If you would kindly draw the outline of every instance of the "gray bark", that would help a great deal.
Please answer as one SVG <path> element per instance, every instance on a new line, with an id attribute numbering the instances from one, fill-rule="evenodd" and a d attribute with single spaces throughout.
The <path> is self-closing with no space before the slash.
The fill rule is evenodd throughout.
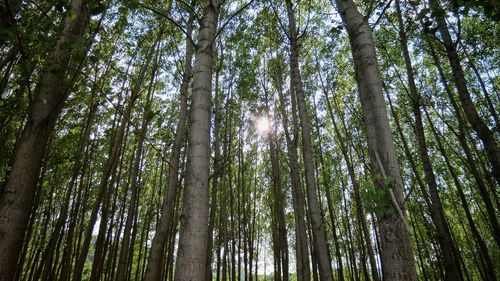
<path id="1" fill-rule="evenodd" d="M 185 139 L 186 131 L 187 109 L 187 100 L 189 84 L 191 77 L 192 68 L 191 64 L 194 48 L 186 37 L 186 45 L 184 71 L 179 93 L 180 101 L 179 119 L 177 124 L 174 142 L 169 160 L 169 172 L 166 195 L 165 194 L 160 221 L 158 225 L 152 242 L 151 249 L 148 259 L 147 267 L 144 280 L 149 281 L 160 280 L 162 265 L 164 258 L 164 249 L 168 234 L 172 224 L 173 212 L 173 207 L 175 203 L 175 196 L 177 188 L 179 175 L 180 159 L 181 149 Z M 187 30 L 188 35 L 191 37 L 193 16 L 191 16 Z"/>
<path id="2" fill-rule="evenodd" d="M 209 198 L 208 194 L 209 188 L 209 157 L 211 100 L 213 64 L 213 47 L 215 39 L 219 8 L 219 1 L 205 1 L 204 11 L 197 42 L 193 80 L 192 109 L 190 119 L 188 153 L 184 204 L 183 209 L 175 276 L 175 281 L 187 281 L 204 280 L 205 274 L 207 254 Z"/>
<path id="3" fill-rule="evenodd" d="M 291 94 L 296 96 L 300 122 L 302 141 L 302 151 L 304 163 L 308 204 L 311 221 L 314 248 L 314 252 L 316 256 L 319 268 L 319 275 L 322 280 L 332 280 L 333 276 L 331 267 L 325 230 L 323 224 L 321 208 L 319 204 L 317 191 L 318 187 L 315 171 L 315 163 L 313 157 L 311 138 L 311 132 L 306 103 L 304 90 L 298 62 L 299 49 L 296 22 L 291 0 L 287 0 L 286 4 L 289 23 L 289 34 L 291 54 L 290 63 L 291 80 L 294 85 L 294 90 Z"/>
<path id="4" fill-rule="evenodd" d="M 381 76 L 378 67 L 372 31 L 365 17 L 360 14 L 352 0 L 336 0 L 338 10 L 346 27 L 350 40 L 360 96 L 368 143 L 372 174 L 376 177 L 376 188 L 384 188 L 384 178 L 390 178 L 395 182 L 391 185 L 395 200 L 387 211 L 377 213 L 382 250 L 381 254 L 383 278 L 385 280 L 417 280 L 417 276 L 410 234 L 407 229 L 402 182 L 393 141 L 388 120 L 386 107 L 383 96 Z"/>

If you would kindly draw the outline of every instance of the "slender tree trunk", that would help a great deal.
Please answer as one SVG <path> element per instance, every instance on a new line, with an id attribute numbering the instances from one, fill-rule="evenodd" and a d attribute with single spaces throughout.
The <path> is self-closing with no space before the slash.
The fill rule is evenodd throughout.
<path id="1" fill-rule="evenodd" d="M 391 201 L 390 211 L 377 212 L 382 248 L 382 263 L 383 279 L 388 281 L 397 280 L 417 280 L 417 276 L 411 240 L 405 213 L 402 182 L 386 111 L 382 88 L 382 81 L 378 67 L 372 31 L 366 18 L 360 14 L 352 0 L 336 0 L 338 10 L 347 29 L 350 40 L 364 118 L 372 173 L 376 180 L 376 188 L 385 190 L 383 182 L 390 178 L 395 183 L 384 192 L 388 193 L 385 200 Z"/>
<path id="2" fill-rule="evenodd" d="M 273 227 L 273 245 L 277 271 L 275 269 L 275 280 L 288 280 L 288 262 L 289 258 L 288 249 L 288 245 L 285 216 L 285 198 L 286 194 L 283 190 L 277 150 L 276 145 L 276 132 L 273 127 L 269 129 L 265 136 L 269 149 L 271 168 L 270 174 L 272 179 L 272 185 L 271 192 L 273 200 L 271 204 Z M 266 85 L 266 81 L 263 81 L 264 97 L 264 106 L 266 114 L 270 112 L 267 88 Z"/>
<path id="3" fill-rule="evenodd" d="M 220 102 L 219 79 L 222 68 L 223 61 L 224 61 L 223 49 L 221 46 L 220 50 L 218 66 L 216 72 L 215 84 L 214 89 L 215 93 L 214 118 L 214 165 L 214 174 L 212 178 L 211 193 L 210 212 L 209 219 L 207 252 L 206 275 L 205 281 L 212 281 L 212 255 L 214 235 L 213 234 L 216 222 L 217 200 L 218 181 L 222 168 L 220 162 L 221 158 L 220 151 L 220 137 L 219 133 L 221 116 L 220 115 Z"/>
<path id="4" fill-rule="evenodd" d="M 458 281 L 463 279 L 462 273 L 459 262 L 460 258 L 460 254 L 454 243 L 450 229 L 444 213 L 434 172 L 429 155 L 423 125 L 420 100 L 421 96 L 417 89 L 414 78 L 414 72 L 408 48 L 408 44 L 403 19 L 401 12 L 399 0 L 396 0 L 396 8 L 399 27 L 399 37 L 402 49 L 406 70 L 409 88 L 409 93 L 415 120 L 415 131 L 420 159 L 423 166 L 424 174 L 427 184 L 429 188 L 430 200 L 429 210 L 434 223 L 436 227 L 436 234 L 441 248 L 445 271 L 446 280 L 450 281 L 454 280 Z"/>
<path id="5" fill-rule="evenodd" d="M 500 122 L 494 105 L 489 92 L 486 87 L 485 83 L 481 76 L 477 67 L 473 60 L 469 57 L 468 65 L 473 71 L 480 85 L 482 91 L 484 95 L 485 100 L 488 107 L 489 112 L 493 118 L 494 122 L 495 122 L 496 132 L 500 134 Z M 466 55 L 468 56 L 467 52 Z"/>
<path id="6" fill-rule="evenodd" d="M 64 27 L 55 48 L 49 56 L 48 64 L 35 90 L 34 97 L 29 110 L 28 120 L 16 145 L 10 174 L 2 193 L 0 200 L 0 280 L 11 280 L 14 276 L 26 229 L 29 222 L 30 211 L 32 206 L 44 153 L 49 137 L 52 132 L 62 107 L 68 95 L 70 87 L 80 62 L 72 55 L 79 55 L 76 50 L 72 50 L 64 47 L 75 43 L 82 38 L 87 22 L 87 18 L 85 6 L 81 0 L 71 0 L 68 13 L 64 20 Z"/>
<path id="7" fill-rule="evenodd" d="M 286 0 L 286 5 L 289 23 L 290 55 L 290 63 L 291 81 L 294 85 L 294 93 L 290 93 L 296 97 L 299 112 L 302 140 L 302 150 L 305 169 L 307 197 L 312 229 L 314 249 L 319 268 L 319 275 L 322 280 L 332 280 L 333 276 L 331 268 L 325 229 L 322 221 L 321 208 L 319 204 L 317 191 L 318 187 L 315 172 L 315 163 L 313 157 L 311 138 L 311 133 L 305 98 L 304 89 L 300 72 L 298 60 L 299 52 L 299 47 L 296 22 L 291 0 Z"/>
<path id="8" fill-rule="evenodd" d="M 500 247 L 500 226 L 496 215 L 496 211 L 487 188 L 484 181 L 484 177 L 480 172 L 469 145 L 466 136 L 466 124 L 461 112 L 448 84 L 438 57 L 434 50 L 433 46 L 429 42 L 430 51 L 439 74 L 442 83 L 446 93 L 454 110 L 454 112 L 458 122 L 458 139 L 462 147 L 468 163 L 471 172 L 477 184 L 481 198 L 483 199 L 492 230 L 493 236 L 498 247 Z"/>
<path id="9" fill-rule="evenodd" d="M 450 35 L 445 18 L 446 13 L 441 6 L 438 0 L 430 0 L 430 7 L 437 22 L 437 26 L 445 47 L 448 59 L 451 66 L 456 88 L 459 95 L 461 104 L 467 119 L 478 136 L 481 140 L 492 168 L 492 172 L 498 184 L 500 185 L 500 150 L 498 146 L 498 142 L 493 133 L 479 115 L 475 107 L 468 89 L 461 62 L 454 43 Z"/>
<path id="10" fill-rule="evenodd" d="M 218 1 L 205 1 L 204 11 L 199 33 L 198 44 L 196 48 L 196 55 L 193 80 L 192 109 L 190 120 L 188 159 L 186 178 L 185 196 L 179 242 L 179 247 L 176 265 L 175 281 L 204 280 L 207 256 L 207 241 L 209 201 L 208 194 L 209 162 L 210 117 L 211 109 L 210 98 L 212 89 L 213 55 L 213 46 L 215 39 L 218 16 L 220 5 Z"/>
<path id="11" fill-rule="evenodd" d="M 302 188 L 301 179 L 297 150 L 298 127 L 295 110 L 295 104 L 292 97 L 292 118 L 293 140 L 289 130 L 289 122 L 285 108 L 286 106 L 283 91 L 283 74 L 280 69 L 279 73 L 273 73 L 272 78 L 278 93 L 279 103 L 279 109 L 285 135 L 292 188 L 292 202 L 294 210 L 295 220 L 295 225 L 296 245 L 295 244 L 296 257 L 297 281 L 309 281 L 311 273 L 310 265 L 309 252 L 307 237 L 307 227 L 305 219 L 305 200 Z"/>
<path id="12" fill-rule="evenodd" d="M 162 265 L 164 258 L 164 250 L 170 228 L 172 227 L 173 209 L 178 182 L 179 174 L 181 149 L 185 139 L 186 131 L 187 109 L 187 103 L 189 84 L 191 78 L 192 68 L 191 64 L 194 48 L 187 37 L 186 40 L 185 62 L 183 75 L 179 93 L 180 101 L 179 118 L 177 123 L 174 143 L 172 147 L 171 154 L 169 160 L 169 173 L 166 193 L 164 198 L 161 216 L 152 242 L 151 249 L 149 254 L 146 272 L 144 278 L 145 281 L 155 281 L 160 279 Z M 194 17 L 191 15 L 189 21 L 187 32 L 189 36 L 191 36 Z"/>

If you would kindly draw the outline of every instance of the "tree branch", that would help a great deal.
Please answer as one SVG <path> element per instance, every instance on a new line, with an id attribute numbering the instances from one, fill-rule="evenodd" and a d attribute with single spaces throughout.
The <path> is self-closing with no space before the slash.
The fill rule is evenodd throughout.
<path id="1" fill-rule="evenodd" d="M 254 0 L 250 0 L 249 2 L 244 5 L 229 17 L 229 18 L 220 28 L 217 32 L 214 39 L 215 40 L 224 29 L 234 17 L 235 17 L 248 7 L 248 6 L 254 2 Z"/>
<path id="2" fill-rule="evenodd" d="M 147 10 L 151 11 L 156 14 L 161 16 L 166 19 L 170 22 L 176 27 L 183 33 L 184 33 L 190 42 L 196 47 L 197 45 L 193 40 L 192 38 L 183 27 L 168 15 L 163 12 L 144 4 L 137 2 L 139 6 L 140 6 Z"/>

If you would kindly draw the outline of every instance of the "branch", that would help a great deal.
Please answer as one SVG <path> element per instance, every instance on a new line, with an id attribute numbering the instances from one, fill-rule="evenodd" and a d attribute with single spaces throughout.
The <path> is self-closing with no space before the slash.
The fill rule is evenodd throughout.
<path id="1" fill-rule="evenodd" d="M 244 10 L 251 4 L 255 1 L 254 0 L 250 0 L 249 2 L 244 5 L 229 17 L 229 18 L 221 27 L 217 32 L 214 39 L 215 40 L 224 29 L 229 23 L 230 21 Z"/>
<path id="2" fill-rule="evenodd" d="M 410 234 L 410 227 L 403 213 L 395 196 L 392 188 L 388 188 L 391 199 L 392 202 L 403 222 L 406 228 L 406 229 Z M 386 176 L 385 170 L 380 159 L 379 155 L 377 151 L 375 151 L 375 155 L 377 163 L 378 164 L 382 174 L 384 180 L 387 179 L 387 174 Z"/>
<path id="3" fill-rule="evenodd" d="M 185 34 L 188 39 L 193 45 L 193 46 L 197 46 L 197 45 L 193 40 L 192 38 L 183 27 L 168 15 L 163 12 L 146 5 L 139 2 L 137 2 L 137 4 L 145 9 L 153 12 L 154 13 L 163 17 L 169 21 L 183 33 Z"/>
<path id="4" fill-rule="evenodd" d="M 196 18 L 198 21 L 200 18 L 199 16 L 193 7 L 189 4 L 186 2 L 182 0 L 176 0 L 182 3 L 189 11 L 193 13 L 193 14 Z"/>
<path id="5" fill-rule="evenodd" d="M 392 2 L 392 0 L 390 0 L 383 9 L 380 15 L 376 21 L 371 28 L 373 29 L 371 30 L 375 29 L 375 28 L 378 24 L 381 19 L 382 19 L 385 14 L 386 10 L 388 9 Z M 369 16 L 369 14 L 367 14 L 367 19 Z"/>
<path id="6" fill-rule="evenodd" d="M 312 4 L 311 6 L 311 1 L 309 1 L 309 6 L 307 19 L 305 27 L 301 34 L 297 37 L 297 40 L 300 40 L 305 34 L 308 28 L 310 21 L 311 8 Z"/>
<path id="7" fill-rule="evenodd" d="M 280 26 L 284 33 L 288 39 L 289 41 L 290 39 L 290 35 L 289 35 L 287 30 L 284 26 L 275 7 L 274 6 L 270 0 L 269 2 L 273 11 Z"/>

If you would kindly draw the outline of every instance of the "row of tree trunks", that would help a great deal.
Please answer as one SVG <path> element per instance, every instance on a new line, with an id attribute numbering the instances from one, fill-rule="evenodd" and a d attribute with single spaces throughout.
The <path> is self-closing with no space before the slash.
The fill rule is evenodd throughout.
<path id="1" fill-rule="evenodd" d="M 141 88 L 143 84 L 148 70 L 151 66 L 151 62 L 153 58 L 164 30 L 160 28 L 155 39 L 152 44 L 147 50 L 145 61 L 141 65 L 136 79 L 133 83 L 129 99 L 126 106 L 121 115 L 120 124 L 112 137 L 112 143 L 101 179 L 98 196 L 96 200 L 91 214 L 89 226 L 85 235 L 84 248 L 79 259 L 79 265 L 76 278 L 81 278 L 81 271 L 85 262 L 92 235 L 93 227 L 97 219 L 99 210 L 101 209 L 99 229 L 96 240 L 94 256 L 90 280 L 96 280 L 100 279 L 103 272 L 105 253 L 106 233 L 111 212 L 111 191 L 110 187 L 116 182 L 116 169 L 118 165 L 120 155 L 122 154 L 124 142 L 127 138 L 123 137 L 128 129 L 135 104 L 141 93 Z"/>
<path id="2" fill-rule="evenodd" d="M 414 72 L 410 56 L 406 34 L 406 29 L 404 24 L 400 6 L 400 0 L 395 0 L 399 29 L 399 36 L 405 64 L 410 98 L 415 121 L 414 126 L 418 147 L 419 157 L 423 167 L 425 179 L 429 189 L 429 194 L 430 200 L 427 200 L 430 213 L 436 229 L 437 238 L 439 242 L 442 253 L 444 264 L 446 280 L 463 280 L 462 272 L 460 266 L 460 254 L 455 244 L 448 224 L 443 209 L 434 172 L 429 155 L 427 142 L 425 136 L 421 110 L 421 96 L 415 83 Z"/>
<path id="3" fill-rule="evenodd" d="M 493 236 L 498 247 L 500 247 L 500 226 L 497 219 L 495 207 L 490 196 L 485 180 L 486 176 L 481 173 L 480 168 L 476 162 L 473 155 L 473 151 L 467 140 L 466 126 L 466 122 L 458 104 L 447 81 L 438 56 L 437 55 L 431 42 L 428 42 L 429 50 L 439 74 L 439 76 L 454 112 L 456 118 L 458 123 L 458 132 L 457 137 L 466 157 L 468 167 L 476 182 L 477 188 L 479 189 L 479 193 L 485 205 Z"/>
<path id="4" fill-rule="evenodd" d="M 327 111 L 332 122 L 335 136 L 339 143 L 342 154 L 346 163 L 350 179 L 353 186 L 354 196 L 357 213 L 357 217 L 366 241 L 365 243 L 368 254 L 372 277 L 376 281 L 380 280 L 375 259 L 376 259 L 371 242 L 371 236 L 369 232 L 366 216 L 361 196 L 361 192 L 358 181 L 355 175 L 354 166 L 349 155 L 347 141 L 343 138 L 336 122 L 332 104 L 328 95 L 329 91 L 335 92 L 335 89 L 328 89 L 324 81 L 319 64 L 317 67 L 322 90 L 327 107 Z M 329 207 L 331 214 L 332 225 L 335 225 L 334 220 L 333 207 L 330 207 L 331 203 L 329 203 Z M 330 183 L 330 172 L 325 170 L 323 177 L 327 179 Z M 338 272 L 339 279 L 343 280 L 343 272 Z M 317 133 L 319 136 L 319 122 L 317 119 Z M 342 119 L 345 116 L 336 108 Z M 319 147 L 322 147 L 321 140 L 319 137 Z M 320 153 L 320 161 L 323 162 L 322 158 L 322 153 Z M 327 199 L 331 200 L 331 196 L 327 194 Z M 340 261 L 339 270 L 342 268 L 341 259 Z M 325 188 L 328 192 L 328 187 Z M 334 232 L 334 238 L 336 235 Z"/>
<path id="5" fill-rule="evenodd" d="M 466 118 L 482 142 L 488 159 L 491 165 L 493 175 L 499 185 L 500 185 L 500 150 L 498 145 L 498 141 L 479 114 L 473 103 L 462 68 L 461 61 L 456 49 L 456 45 L 451 38 L 445 18 L 446 13 L 442 8 L 438 0 L 430 0 L 429 4 L 437 23 L 438 30 L 441 36 L 451 68 L 456 88 L 460 98 L 460 102 Z"/>
<path id="6" fill-rule="evenodd" d="M 127 217 L 123 233 L 123 237 L 116 275 L 116 281 L 125 281 L 127 274 L 127 266 L 130 246 L 133 245 L 133 240 L 131 244 L 131 233 L 134 221 L 136 217 L 136 210 L 138 206 L 140 184 L 139 180 L 140 166 L 142 159 L 145 137 L 150 119 L 149 114 L 150 115 L 152 95 L 154 87 L 154 83 L 158 62 L 155 62 L 152 70 L 151 79 L 146 100 L 146 104 L 142 116 L 142 123 L 136 137 L 137 141 L 132 169 L 128 185 L 131 189 L 131 194 L 127 212 Z"/>
<path id="7" fill-rule="evenodd" d="M 268 144 L 269 150 L 271 169 L 270 173 L 271 177 L 271 192 L 273 200 L 272 200 L 270 208 L 272 216 L 272 230 L 274 258 L 274 266 L 275 270 L 274 275 L 274 280 L 279 281 L 287 281 L 289 274 L 288 264 L 289 262 L 288 247 L 287 230 L 285 218 L 285 194 L 283 188 L 278 157 L 278 151 L 275 138 L 276 132 L 273 128 L 269 128 L 269 131 L 265 133 L 265 137 Z M 266 115 L 270 112 L 267 88 L 264 87 L 265 96 L 264 105 Z"/>
<path id="8" fill-rule="evenodd" d="M 289 160 L 290 178 L 292 189 L 292 202 L 294 211 L 295 225 L 295 233 L 296 237 L 295 242 L 296 266 L 297 270 L 297 280 L 302 281 L 309 281 L 311 277 L 310 261 L 308 243 L 307 229 L 305 209 L 305 196 L 302 187 L 298 154 L 297 150 L 298 132 L 298 120 L 297 120 L 295 99 L 291 96 L 292 132 L 290 132 L 288 116 L 286 110 L 286 104 L 283 91 L 284 81 L 284 69 L 278 68 L 271 76 L 272 82 L 278 94 L 279 106 L 278 106 L 286 141 L 287 155 Z M 293 89 L 293 83 L 290 88 Z"/>

